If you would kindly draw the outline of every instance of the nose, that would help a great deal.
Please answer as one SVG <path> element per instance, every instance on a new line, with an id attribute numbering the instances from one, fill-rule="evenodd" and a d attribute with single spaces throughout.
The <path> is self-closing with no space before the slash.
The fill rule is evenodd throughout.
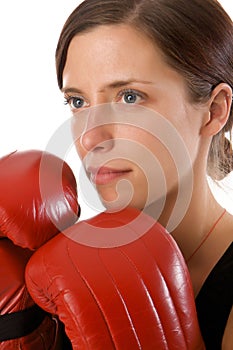
<path id="1" fill-rule="evenodd" d="M 94 127 L 85 132 L 81 135 L 80 142 L 81 147 L 87 152 L 106 152 L 112 149 L 114 141 L 113 140 L 112 134 L 110 128 L 106 126 L 97 126 L 99 127 Z"/>
<path id="2" fill-rule="evenodd" d="M 86 122 L 80 137 L 79 142 L 81 147 L 85 153 L 91 151 L 96 153 L 97 152 L 102 153 L 107 152 L 113 148 L 114 144 L 114 125 L 111 121 L 111 112 L 108 106 L 102 106 L 104 105 L 91 108 L 87 112 L 87 114 L 85 118 Z"/>

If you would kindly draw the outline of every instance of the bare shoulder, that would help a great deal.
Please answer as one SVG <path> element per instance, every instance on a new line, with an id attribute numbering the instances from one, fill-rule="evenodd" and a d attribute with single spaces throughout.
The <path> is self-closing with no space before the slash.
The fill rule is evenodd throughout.
<path id="1" fill-rule="evenodd" d="M 233 241 L 233 216 L 231 213 L 227 212 L 226 213 L 224 218 L 222 221 L 219 226 L 219 230 L 216 233 L 216 237 L 215 235 L 216 242 L 219 246 L 220 250 L 220 252 L 224 253 L 225 250 L 230 246 Z"/>
<path id="2" fill-rule="evenodd" d="M 231 238 L 232 241 L 233 239 L 233 214 L 232 214 L 228 212 L 226 214 L 226 226 L 228 230 L 229 238 Z"/>
<path id="3" fill-rule="evenodd" d="M 232 307 L 227 323 L 224 334 L 222 345 L 222 350 L 231 350 L 233 345 L 233 307 Z M 227 213 L 226 222 L 227 226 L 227 231 L 229 242 L 232 243 L 233 239 L 233 215 Z"/>
<path id="4" fill-rule="evenodd" d="M 232 307 L 228 320 L 227 325 L 225 329 L 222 345 L 222 350 L 232 350 L 233 340 L 233 309 Z"/>

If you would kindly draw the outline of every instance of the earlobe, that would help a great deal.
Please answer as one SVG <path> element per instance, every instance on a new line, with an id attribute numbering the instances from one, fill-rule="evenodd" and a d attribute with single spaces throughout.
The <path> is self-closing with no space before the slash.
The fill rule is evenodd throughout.
<path id="1" fill-rule="evenodd" d="M 213 91 L 210 100 L 208 101 L 209 107 L 209 117 L 207 122 L 203 126 L 201 130 L 201 135 L 206 136 L 213 136 L 217 134 L 224 126 L 227 122 L 230 112 L 232 101 L 232 90 L 229 85 L 225 83 L 220 83 Z"/>

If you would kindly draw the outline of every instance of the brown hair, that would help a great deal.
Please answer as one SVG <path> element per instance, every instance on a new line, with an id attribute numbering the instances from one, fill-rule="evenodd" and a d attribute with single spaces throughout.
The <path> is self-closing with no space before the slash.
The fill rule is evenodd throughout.
<path id="1" fill-rule="evenodd" d="M 233 88 L 233 28 L 231 19 L 216 0 L 120 0 L 85 0 L 74 10 L 65 23 L 59 39 L 56 51 L 56 64 L 58 84 L 61 89 L 63 84 L 62 77 L 70 42 L 75 35 L 101 25 L 127 23 L 143 32 L 160 47 L 163 52 L 168 64 L 181 74 L 186 81 L 193 102 L 203 102 L 209 98 L 213 89 L 221 82 L 225 82 Z M 213 137 L 208 158 L 208 174 L 214 179 L 222 179 L 233 170 L 233 160 L 232 143 L 225 136 L 227 132 L 231 135 L 233 124 L 233 112 L 232 107 L 227 124 L 218 134 Z"/>

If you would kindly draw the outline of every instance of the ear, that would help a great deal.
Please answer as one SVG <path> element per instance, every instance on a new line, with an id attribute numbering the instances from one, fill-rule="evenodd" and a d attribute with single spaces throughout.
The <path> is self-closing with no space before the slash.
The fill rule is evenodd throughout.
<path id="1" fill-rule="evenodd" d="M 215 135 L 223 128 L 227 121 L 229 116 L 232 102 L 232 89 L 228 84 L 224 83 L 220 83 L 220 84 L 216 86 L 211 95 L 211 97 L 208 103 L 209 114 L 207 119 L 202 127 L 201 131 L 201 135 L 206 136 L 211 136 Z"/>

